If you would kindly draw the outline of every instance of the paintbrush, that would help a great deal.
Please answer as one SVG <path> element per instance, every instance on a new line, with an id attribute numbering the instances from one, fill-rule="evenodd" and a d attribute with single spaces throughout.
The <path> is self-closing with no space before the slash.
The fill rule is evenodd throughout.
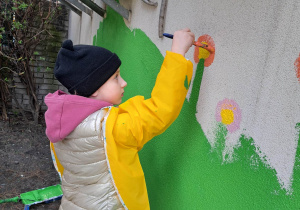
<path id="1" fill-rule="evenodd" d="M 194 45 L 198 47 L 204 48 L 205 49 L 211 53 L 212 53 L 216 50 L 211 46 L 207 45 L 207 44 L 194 41 L 193 44 Z M 168 38 L 173 39 L 173 35 L 172 34 L 164 33 L 163 32 L 163 36 L 167 37 Z"/>

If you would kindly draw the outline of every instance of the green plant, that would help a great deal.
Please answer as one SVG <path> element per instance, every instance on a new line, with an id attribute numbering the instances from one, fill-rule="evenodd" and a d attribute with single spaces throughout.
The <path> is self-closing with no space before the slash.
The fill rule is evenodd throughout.
<path id="1" fill-rule="evenodd" d="M 0 78 L 2 89 L 4 90 L 8 89 L 8 84 L 12 77 L 12 74 L 15 74 L 26 88 L 26 91 L 29 97 L 30 105 L 30 110 L 33 116 L 34 121 L 38 123 L 38 117 L 40 113 L 41 104 L 37 97 L 37 91 L 35 83 L 35 76 L 31 66 L 34 57 L 38 55 L 36 48 L 38 44 L 52 36 L 50 30 L 48 30 L 50 24 L 60 15 L 61 8 L 57 1 L 39 0 L 0 0 L 0 50 L 0 66 L 6 65 L 8 68 L 0 68 Z M 46 59 L 43 57 L 38 57 L 42 60 Z M 3 101 L 8 100 L 1 98 L 3 105 Z M 8 93 L 1 93 L 2 96 Z M 9 92 L 13 93 L 13 90 Z"/>

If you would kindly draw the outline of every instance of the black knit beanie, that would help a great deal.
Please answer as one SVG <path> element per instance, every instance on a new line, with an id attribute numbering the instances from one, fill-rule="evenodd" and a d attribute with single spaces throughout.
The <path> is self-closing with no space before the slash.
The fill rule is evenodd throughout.
<path id="1" fill-rule="evenodd" d="M 69 93 L 78 95 L 86 97 L 90 96 L 104 84 L 117 70 L 121 64 L 119 57 L 105 48 L 87 45 L 74 45 L 73 47 L 73 42 L 71 40 L 67 40 L 62 43 L 62 46 L 58 54 L 54 70 L 54 74 L 58 81 L 68 89 Z"/>

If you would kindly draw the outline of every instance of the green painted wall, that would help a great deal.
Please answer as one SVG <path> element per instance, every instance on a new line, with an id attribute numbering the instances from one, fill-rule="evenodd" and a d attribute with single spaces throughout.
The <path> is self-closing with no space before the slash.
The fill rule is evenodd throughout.
<path id="1" fill-rule="evenodd" d="M 197 67 L 197 74 L 193 86 L 190 100 L 184 103 L 181 114 L 166 132 L 150 141 L 140 152 L 140 158 L 145 173 L 151 209 L 244 209 L 300 209 L 300 145 L 298 145 L 291 192 L 287 192 L 281 188 L 275 172 L 261 160 L 251 138 L 240 137 L 241 145 L 234 153 L 234 161 L 230 163 L 224 163 L 222 157 L 227 130 L 222 123 L 218 124 L 217 144 L 213 149 L 209 144 L 195 116 L 201 81 L 204 68 L 202 60 Z M 136 29 L 132 31 L 125 25 L 123 19 L 108 7 L 107 12 L 107 18 L 101 23 L 97 34 L 94 38 L 94 45 L 105 47 L 118 54 L 122 61 L 121 74 L 128 84 L 125 90 L 124 100 L 136 95 L 142 95 L 148 98 L 154 85 L 156 77 L 163 60 L 163 56 L 143 31 Z M 300 123 L 296 127 L 300 132 Z"/>

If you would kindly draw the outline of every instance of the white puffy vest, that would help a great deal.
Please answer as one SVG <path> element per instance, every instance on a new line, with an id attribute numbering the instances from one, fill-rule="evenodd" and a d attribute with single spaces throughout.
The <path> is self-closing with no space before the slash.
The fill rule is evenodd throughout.
<path id="1" fill-rule="evenodd" d="M 108 109 L 104 108 L 92 114 L 79 124 L 76 129 L 63 140 L 54 144 L 55 150 L 58 158 L 64 169 L 62 180 L 63 197 L 61 203 L 60 210 L 94 209 L 109 210 L 124 209 L 119 199 L 113 184 L 111 176 L 109 173 L 104 147 L 102 125 L 105 115 L 108 115 Z"/>

